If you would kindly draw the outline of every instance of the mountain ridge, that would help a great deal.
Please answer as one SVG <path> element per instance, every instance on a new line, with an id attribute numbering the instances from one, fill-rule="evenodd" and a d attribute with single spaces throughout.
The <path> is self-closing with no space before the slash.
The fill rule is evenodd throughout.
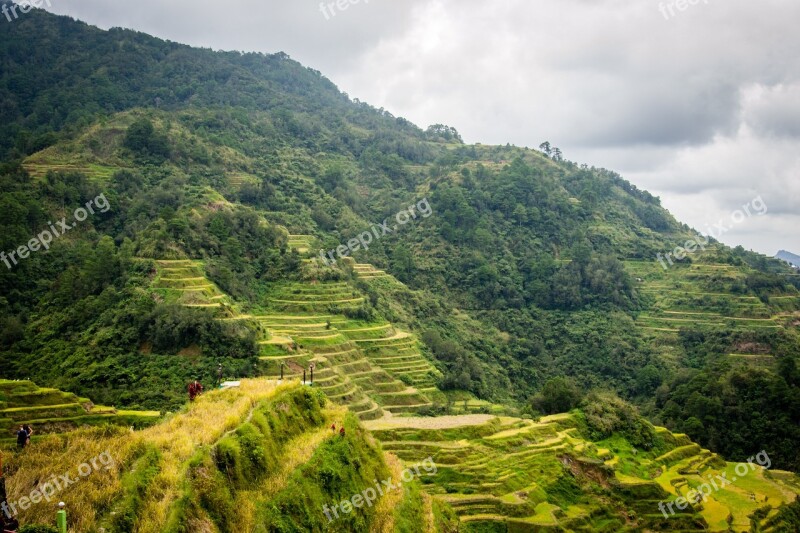
<path id="1" fill-rule="evenodd" d="M 784 250 L 782 250 L 777 253 L 775 257 L 793 265 L 796 269 L 800 267 L 800 256 Z"/>
<path id="2" fill-rule="evenodd" d="M 480 414 L 537 418 L 591 405 L 599 391 L 610 390 L 636 405 L 651 422 L 690 439 L 731 461 L 743 461 L 767 448 L 776 468 L 800 470 L 799 433 L 800 278 L 780 261 L 715 242 L 664 267 L 656 258 L 696 235 L 662 208 L 659 200 L 613 173 L 526 148 L 464 144 L 455 129 L 437 124 L 426 130 L 342 94 L 330 81 L 281 54 L 259 55 L 194 49 L 127 30 L 104 31 L 34 10 L 31 17 L 0 27 L 0 92 L 7 103 L 0 145 L 6 155 L 0 174 L 0 250 L 12 250 L 102 192 L 112 208 L 80 222 L 78 228 L 13 268 L 0 269 L 0 361 L 4 379 L 29 377 L 44 386 L 69 390 L 107 405 L 174 411 L 185 408 L 185 383 L 198 377 L 213 384 L 221 367 L 225 377 L 298 380 L 315 365 L 317 387 L 366 422 L 389 411 L 397 416 Z M 385 431 L 386 445 L 411 458 L 416 445 L 462 461 L 432 484 L 431 491 L 484 491 L 487 474 L 514 480 L 513 467 L 495 459 L 494 450 L 535 456 L 540 436 L 570 450 L 569 462 L 548 454 L 549 490 L 524 486 L 474 502 L 456 502 L 462 517 L 487 507 L 503 511 L 502 525 L 518 508 L 556 528 L 564 513 L 593 514 L 579 503 L 591 489 L 582 484 L 597 468 L 605 482 L 635 485 L 655 473 L 621 447 L 635 473 L 621 469 L 612 482 L 602 464 L 618 455 L 611 441 L 586 463 L 573 433 L 584 429 L 579 415 L 572 428 L 543 427 L 520 418 L 494 438 L 441 433 L 442 446 L 398 432 Z M 319 251 L 336 249 L 424 198 L 429 201 L 431 216 L 407 225 L 332 265 L 318 259 Z M 593 419 L 643 428 L 627 404 L 595 402 L 608 408 Z M 477 450 L 484 450 L 496 468 L 482 472 Z M 208 518 L 196 500 L 188 515 Z M 628 523 L 603 513 L 612 529 Z M 524 504 L 514 492 L 535 494 Z M 635 512 L 658 513 L 653 505 Z"/>

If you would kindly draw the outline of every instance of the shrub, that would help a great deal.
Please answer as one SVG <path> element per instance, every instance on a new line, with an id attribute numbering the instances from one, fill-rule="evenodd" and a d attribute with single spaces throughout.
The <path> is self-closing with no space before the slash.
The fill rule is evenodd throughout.
<path id="1" fill-rule="evenodd" d="M 601 393 L 593 392 L 588 395 L 581 406 L 585 419 L 588 436 L 591 440 L 598 441 L 611 437 L 615 433 L 619 433 L 627 439 L 633 446 L 647 450 L 653 449 L 657 444 L 658 438 L 653 426 L 639 415 L 635 407 L 611 393 Z"/>

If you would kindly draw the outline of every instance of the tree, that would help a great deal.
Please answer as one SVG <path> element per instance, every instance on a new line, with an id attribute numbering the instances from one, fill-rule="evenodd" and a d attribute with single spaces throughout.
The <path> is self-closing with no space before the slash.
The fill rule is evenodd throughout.
<path id="1" fill-rule="evenodd" d="M 117 253 L 116 247 L 113 238 L 109 236 L 103 236 L 88 255 L 81 273 L 84 281 L 84 289 L 91 294 L 98 294 L 106 287 L 119 280 L 123 270 L 123 267 Z"/>
<path id="2" fill-rule="evenodd" d="M 636 374 L 636 388 L 638 393 L 644 395 L 649 395 L 661 385 L 662 381 L 662 377 L 660 371 L 653 365 L 651 364 L 639 370 Z"/>
<path id="3" fill-rule="evenodd" d="M 518 222 L 518 226 L 521 227 L 527 220 L 528 215 L 527 210 L 522 204 L 517 204 L 513 212 L 513 218 Z"/>
<path id="4" fill-rule="evenodd" d="M 439 141 L 447 141 L 445 142 L 455 141 L 460 144 L 464 143 L 459 133 L 455 128 L 440 124 L 436 124 L 428 127 L 425 133 L 430 140 Z"/>
<path id="5" fill-rule="evenodd" d="M 545 142 L 539 145 L 540 150 L 544 152 L 546 155 L 550 156 L 552 152 L 551 144 L 549 142 Z"/>
<path id="6" fill-rule="evenodd" d="M 618 432 L 629 441 L 635 447 L 649 450 L 656 446 L 659 439 L 653 426 L 639 415 L 638 410 L 633 406 L 612 393 L 603 393 L 591 392 L 581 404 L 581 409 L 584 415 L 589 438 L 595 441 L 606 439 Z"/>
<path id="7" fill-rule="evenodd" d="M 396 250 L 392 257 L 392 266 L 395 273 L 400 281 L 407 281 L 411 279 L 416 267 L 413 256 L 407 247 L 401 247 Z"/>
<path id="8" fill-rule="evenodd" d="M 583 394 L 575 382 L 571 378 L 563 377 L 556 377 L 546 382 L 541 391 L 532 398 L 531 403 L 533 409 L 548 415 L 552 414 L 569 412 L 580 404 L 583 398 Z"/>
<path id="9" fill-rule="evenodd" d="M 135 154 L 147 158 L 151 158 L 162 161 L 168 158 L 170 154 L 168 142 L 166 135 L 156 132 L 152 122 L 146 118 L 140 118 L 128 127 L 123 144 Z"/>
<path id="10" fill-rule="evenodd" d="M 328 193 L 332 193 L 336 189 L 345 184 L 345 170 L 342 165 L 335 164 L 325 170 L 319 181 L 320 186 Z"/>

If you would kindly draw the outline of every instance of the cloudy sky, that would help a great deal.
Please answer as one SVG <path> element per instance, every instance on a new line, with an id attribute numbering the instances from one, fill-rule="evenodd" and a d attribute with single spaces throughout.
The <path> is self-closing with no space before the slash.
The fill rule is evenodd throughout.
<path id="1" fill-rule="evenodd" d="M 67 14 L 104 28 L 128 27 L 171 40 L 216 49 L 286 53 L 306 65 L 319 70 L 350 95 L 409 119 L 423 127 L 436 122 L 456 126 L 466 141 L 535 147 L 547 139 L 573 161 L 613 169 L 640 187 L 655 193 L 676 217 L 702 231 L 723 223 L 722 241 L 772 255 L 782 248 L 800 254 L 800 77 L 800 3 L 795 0 L 563 0 L 345 0 L 325 7 L 317 0 L 136 0 L 50 0 L 52 12 Z M 759 217 L 753 203 L 760 196 L 768 211 Z M 733 214 L 748 204 L 752 215 L 745 218 Z"/>

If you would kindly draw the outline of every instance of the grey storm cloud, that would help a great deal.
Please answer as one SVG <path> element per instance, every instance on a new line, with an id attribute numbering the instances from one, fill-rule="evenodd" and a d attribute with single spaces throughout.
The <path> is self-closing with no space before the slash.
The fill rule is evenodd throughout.
<path id="1" fill-rule="evenodd" d="M 230 0 L 224 3 L 204 0 L 139 0 L 52 0 L 52 12 L 71 15 L 104 28 L 121 25 L 175 41 L 216 49 L 269 52 L 284 51 L 302 63 L 320 71 L 350 95 L 420 124 L 445 123 L 457 127 L 467 141 L 537 147 L 545 139 L 560 147 L 569 159 L 612 169 L 661 197 L 664 205 L 683 221 L 701 228 L 709 217 L 724 216 L 759 193 L 770 204 L 770 216 L 744 224 L 724 240 L 773 255 L 780 247 L 799 253 L 800 149 L 800 37 L 794 26 L 800 18 L 800 3 L 795 0 L 702 0 L 681 10 L 675 0 L 562 0 L 556 3 L 539 0 L 347 0 L 328 2 L 309 0 Z"/>

